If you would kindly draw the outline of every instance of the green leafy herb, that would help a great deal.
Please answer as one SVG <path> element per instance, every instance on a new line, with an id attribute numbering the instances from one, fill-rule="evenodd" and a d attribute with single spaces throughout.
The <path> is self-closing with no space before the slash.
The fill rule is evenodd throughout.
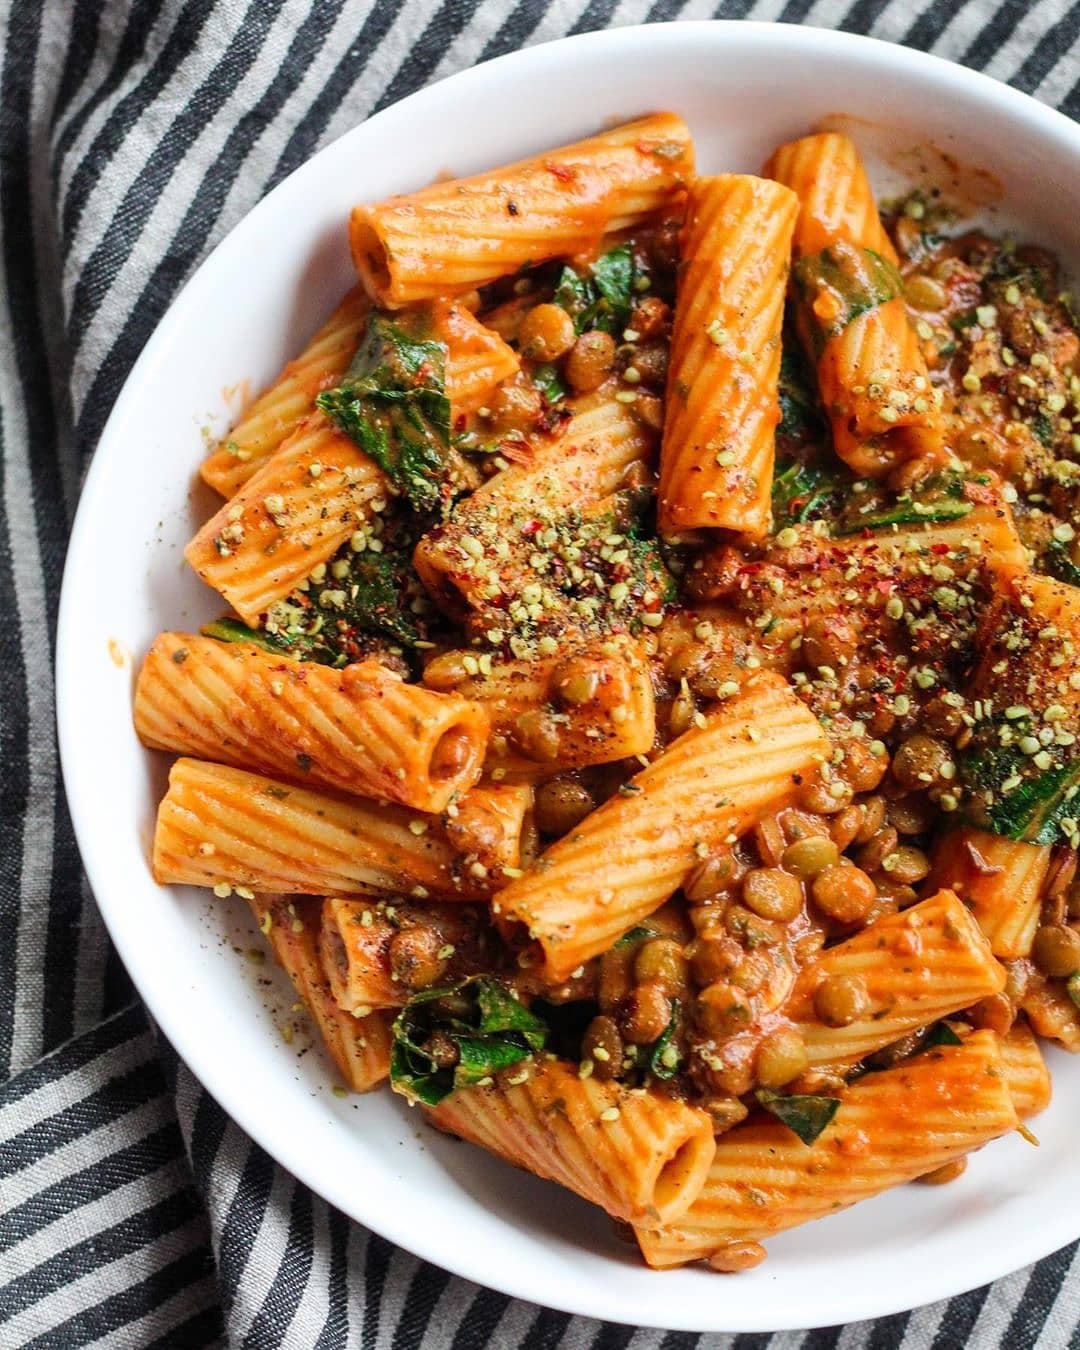
<path id="1" fill-rule="evenodd" d="M 456 1089 L 471 1086 L 546 1048 L 549 1034 L 547 1026 L 515 998 L 503 981 L 487 976 L 474 976 L 453 986 L 425 991 L 412 997 L 394 1023 L 390 1071 L 393 1089 L 411 1099 L 433 1107 Z"/>
<path id="2" fill-rule="evenodd" d="M 838 508 L 850 476 L 845 479 L 843 471 L 816 461 L 795 461 L 780 470 L 774 477 L 772 491 L 772 507 L 775 529 L 832 515 Z"/>
<path id="3" fill-rule="evenodd" d="M 226 642 L 249 642 L 272 654 L 287 656 L 312 653 L 312 660 L 321 659 L 313 653 L 314 640 L 304 637 L 294 639 L 250 627 L 239 620 L 225 617 L 203 625 L 200 630 L 202 635 Z M 321 662 L 325 664 L 333 662 L 331 657 Z"/>
<path id="4" fill-rule="evenodd" d="M 825 435 L 824 423 L 814 398 L 812 382 L 806 362 L 800 349 L 791 342 L 783 345 L 778 390 L 781 420 L 776 432 L 779 438 L 800 443 L 824 439 Z"/>
<path id="5" fill-rule="evenodd" d="M 651 1075 L 663 1081 L 669 1080 L 677 1074 L 682 1064 L 682 1057 L 674 1040 L 679 1025 L 681 1006 L 679 1000 L 671 999 L 671 1014 L 666 1028 L 651 1046 L 642 1047 L 646 1068 Z"/>
<path id="6" fill-rule="evenodd" d="M 315 403 L 386 472 L 387 476 L 420 513 L 435 510 L 449 485 L 450 405 L 445 392 L 446 344 L 424 337 L 427 317 L 419 312 L 404 317 L 373 312 L 363 341 L 341 385 L 318 395 Z"/>
<path id="7" fill-rule="evenodd" d="M 639 925 L 630 929 L 617 940 L 614 945 L 614 950 L 623 950 L 656 936 L 655 930 L 646 926 Z"/>
<path id="8" fill-rule="evenodd" d="M 962 1044 L 961 1039 L 953 1030 L 947 1021 L 942 1020 L 934 1024 L 930 1029 L 920 1045 L 920 1050 L 925 1050 L 942 1046 L 956 1046 Z"/>
<path id="9" fill-rule="evenodd" d="M 1030 425 L 1036 437 L 1044 447 L 1049 448 L 1055 444 L 1055 425 L 1050 416 L 1040 410 L 1032 417 Z"/>
<path id="10" fill-rule="evenodd" d="M 549 405 L 554 405 L 564 400 L 567 394 L 567 388 L 560 378 L 556 366 L 549 364 L 544 364 L 534 368 L 532 375 L 534 385 Z"/>
<path id="11" fill-rule="evenodd" d="M 1080 568 L 1072 560 L 1064 543 L 1052 539 L 1042 554 L 1041 561 L 1046 572 L 1057 579 L 1071 585 L 1080 587 Z"/>
<path id="12" fill-rule="evenodd" d="M 786 1096 L 767 1089 L 759 1089 L 756 1095 L 759 1104 L 772 1114 L 801 1139 L 804 1144 L 812 1145 L 832 1121 L 841 1103 L 839 1099 L 815 1095 L 796 1095 Z"/>
<path id="13" fill-rule="evenodd" d="M 564 267 L 557 280 L 553 298 L 574 320 L 575 330 L 579 334 L 589 329 L 599 329 L 610 333 L 619 332 L 626 326 L 633 305 L 635 276 L 633 253 L 629 243 L 624 243 L 605 253 L 585 272 L 580 272 L 569 266 Z"/>
<path id="14" fill-rule="evenodd" d="M 1067 977 L 1066 990 L 1069 997 L 1077 1008 L 1080 1008 L 1080 970 Z"/>
<path id="15" fill-rule="evenodd" d="M 1061 821 L 1075 818 L 1080 810 L 1080 756 L 1055 767 L 1041 772 L 1030 758 L 1022 754 L 1015 746 L 985 745 L 985 733 L 980 744 L 966 754 L 961 763 L 961 777 L 969 794 L 967 813 L 974 823 L 991 832 L 1014 840 L 1037 844 L 1052 844 L 1065 841 L 1066 837 Z M 1027 729 L 1026 722 L 1013 722 L 1016 734 L 1023 737 Z"/>
<path id="16" fill-rule="evenodd" d="M 808 328 L 813 350 L 819 354 L 828 341 L 839 334 L 859 316 L 903 295 L 903 282 L 895 266 L 876 252 L 844 243 L 834 243 L 819 253 L 804 258 L 795 264 L 792 273 L 794 289 L 801 302 L 800 321 Z M 835 314 L 829 318 L 821 318 L 814 303 L 825 290 L 835 299 Z"/>
<path id="17" fill-rule="evenodd" d="M 965 484 L 970 481 L 982 485 L 990 481 L 983 475 L 967 476 L 948 472 L 930 476 L 916 487 L 888 501 L 880 501 L 867 494 L 850 502 L 837 522 L 833 534 L 840 536 L 903 525 L 944 523 L 965 518 L 973 509 L 973 503 L 965 496 Z"/>

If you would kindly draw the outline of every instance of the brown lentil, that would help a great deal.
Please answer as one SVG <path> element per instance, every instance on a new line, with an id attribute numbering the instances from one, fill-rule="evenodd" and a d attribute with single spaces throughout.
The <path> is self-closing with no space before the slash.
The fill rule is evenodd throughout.
<path id="1" fill-rule="evenodd" d="M 780 1028 L 765 1038 L 758 1051 L 757 1078 L 762 1086 L 769 1088 L 781 1088 L 796 1078 L 809 1067 L 809 1059 L 803 1037 L 794 1026 Z"/>
<path id="2" fill-rule="evenodd" d="M 839 861 L 839 849 L 832 839 L 821 835 L 804 837 L 789 845 L 782 856 L 782 865 L 788 870 L 804 880 L 812 880 L 825 868 L 835 864 Z"/>
<path id="3" fill-rule="evenodd" d="M 744 991 L 730 984 L 718 982 L 708 985 L 698 996 L 695 1006 L 695 1019 L 700 1028 L 711 1036 L 726 1037 L 736 1030 L 749 1024 L 752 1019 L 752 1010 L 750 1000 Z"/>
<path id="4" fill-rule="evenodd" d="M 1037 930 L 1032 945 L 1032 958 L 1039 969 L 1051 977 L 1065 978 L 1080 969 L 1080 932 L 1063 925 L 1044 925 Z"/>
<path id="5" fill-rule="evenodd" d="M 797 877 L 778 867 L 752 869 L 744 878 L 742 890 L 743 903 L 761 918 L 788 924 L 801 913 L 803 905 L 802 887 Z"/>
<path id="6" fill-rule="evenodd" d="M 581 1051 L 582 1060 L 593 1060 L 593 1075 L 602 1081 L 607 1081 L 617 1076 L 623 1060 L 623 1041 L 614 1018 L 601 1014 L 591 1021 L 583 1037 Z"/>
<path id="7" fill-rule="evenodd" d="M 812 893 L 815 904 L 830 918 L 844 924 L 856 923 L 865 918 L 878 894 L 872 878 L 859 868 L 844 862 L 825 867 L 813 880 Z"/>
<path id="8" fill-rule="evenodd" d="M 575 336 L 573 320 L 563 307 L 550 303 L 541 303 L 528 312 L 522 321 L 519 331 L 519 343 L 523 355 L 530 359 L 545 362 L 556 361 L 574 346 Z"/>
<path id="9" fill-rule="evenodd" d="M 648 1044 L 656 1040 L 666 1028 L 671 1018 L 671 1004 L 665 988 L 659 982 L 649 981 L 637 985 L 626 998 L 624 1009 L 619 1020 L 624 1039 L 633 1044 Z"/>
<path id="10" fill-rule="evenodd" d="M 866 1016 L 870 1007 L 869 995 L 863 980 L 859 977 L 843 975 L 828 975 L 814 992 L 813 1001 L 815 1013 L 825 1025 L 836 1028 L 846 1026 Z"/>
<path id="11" fill-rule="evenodd" d="M 576 392 L 588 392 L 598 387 L 611 370 L 615 362 L 616 346 L 611 336 L 598 330 L 592 330 L 579 336 L 565 358 L 564 371 L 567 380 Z"/>
<path id="12" fill-rule="evenodd" d="M 688 962 L 681 945 L 673 939 L 661 937 L 647 941 L 638 949 L 634 964 L 635 978 L 640 982 L 656 982 L 673 995 L 683 990 L 687 980 Z"/>
<path id="13" fill-rule="evenodd" d="M 736 1273 L 753 1268 L 762 1263 L 766 1257 L 766 1250 L 759 1242 L 751 1240 L 729 1241 L 709 1256 L 708 1264 L 711 1269 L 720 1273 Z"/>
<path id="14" fill-rule="evenodd" d="M 536 823 L 541 832 L 547 835 L 557 837 L 564 835 L 578 824 L 594 809 L 596 804 L 591 794 L 585 786 L 572 778 L 559 776 L 543 784 L 537 789 L 534 808 Z"/>

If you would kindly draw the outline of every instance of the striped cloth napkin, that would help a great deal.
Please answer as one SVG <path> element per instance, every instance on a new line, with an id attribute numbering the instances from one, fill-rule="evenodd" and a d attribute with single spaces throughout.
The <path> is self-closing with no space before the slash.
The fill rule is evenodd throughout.
<path id="1" fill-rule="evenodd" d="M 1080 6 L 1055 0 L 665 0 L 283 0 L 3 0 L 0 81 L 0 436 L 4 449 L 0 521 L 0 1347 L 266 1347 L 468 1350 L 481 1346 L 612 1350 L 769 1349 L 1080 1346 L 1080 1270 L 1075 1246 L 978 1292 L 876 1323 L 774 1336 L 692 1336 L 603 1325 L 512 1301 L 425 1265 L 355 1225 L 297 1183 L 233 1124 L 153 1030 L 110 946 L 82 875 L 58 778 L 51 681 L 56 608 L 67 536 L 84 468 L 127 372 L 172 298 L 210 248 L 278 181 L 337 134 L 431 80 L 521 46 L 612 24 L 705 17 L 752 18 L 840 27 L 933 51 L 1004 79 L 1075 116 L 1080 112 Z"/>

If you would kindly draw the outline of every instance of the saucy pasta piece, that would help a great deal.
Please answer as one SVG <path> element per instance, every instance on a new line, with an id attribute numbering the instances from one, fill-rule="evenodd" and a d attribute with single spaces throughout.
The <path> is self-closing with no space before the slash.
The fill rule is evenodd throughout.
<path id="1" fill-rule="evenodd" d="M 933 1049 L 887 1071 L 867 1075 L 845 1091 L 830 1127 L 809 1148 L 780 1121 L 763 1117 L 736 1128 L 718 1140 L 715 1156 L 702 1192 L 681 1219 L 667 1227 L 640 1225 L 635 1229 L 646 1262 L 654 1268 L 666 1268 L 704 1259 L 725 1270 L 734 1244 L 755 1243 L 929 1173 L 1015 1128 L 1017 1119 L 998 1037 L 984 1030 L 967 1037 L 960 1046 Z"/>
<path id="2" fill-rule="evenodd" d="M 704 527 L 721 527 L 753 539 L 763 536 L 769 527 L 781 352 L 780 339 L 792 233 L 800 204 L 795 194 L 775 182 L 743 175 L 723 175 L 693 181 L 681 243 L 683 260 L 673 329 L 658 496 L 659 525 L 666 535 Z"/>
<path id="3" fill-rule="evenodd" d="M 1051 864 L 1051 847 L 1018 842 L 964 825 L 941 836 L 935 851 L 932 881 L 955 892 L 970 910 L 988 940 L 995 957 L 1006 958 L 1028 957 L 1039 922 L 1043 890 Z"/>
<path id="4" fill-rule="evenodd" d="M 821 402 L 830 420 L 836 453 L 859 474 L 877 478 L 910 460 L 926 470 L 946 463 L 941 415 L 916 335 L 909 321 L 896 253 L 884 232 L 866 174 L 853 144 L 845 136 L 829 133 L 805 138 L 780 147 L 765 166 L 764 173 L 791 188 L 800 198 L 800 219 L 795 231 L 793 281 L 800 332 L 810 358 L 816 365 Z"/>
<path id="5" fill-rule="evenodd" d="M 593 252 L 603 235 L 632 228 L 668 204 L 694 172 L 693 146 L 685 122 L 672 113 L 658 113 L 574 144 L 474 177 L 443 182 L 375 205 L 354 207 L 349 224 L 350 245 L 357 270 L 369 294 L 381 305 L 393 308 L 447 293 L 459 293 L 548 259 Z"/>
<path id="6" fill-rule="evenodd" d="M 300 354 L 286 365 L 272 384 L 251 403 L 237 423 L 200 466 L 201 479 L 225 498 L 232 498 L 265 461 L 292 435 L 313 410 L 316 394 L 337 384 L 355 354 L 370 308 L 370 302 L 360 286 L 350 291 Z"/>
<path id="7" fill-rule="evenodd" d="M 1043 1112 L 1050 1105 L 1052 1094 L 1051 1078 L 1037 1040 L 1028 1022 L 1022 1020 L 1016 1022 L 1010 1031 L 1001 1039 L 1001 1049 L 1010 1092 L 1018 1115 L 1022 1121 Z"/>
<path id="8" fill-rule="evenodd" d="M 988 942 L 964 905 L 951 892 L 943 891 L 902 912 L 881 918 L 845 941 L 822 952 L 800 972 L 784 1012 L 801 1031 L 811 1065 L 848 1065 L 920 1028 L 1003 990 L 1007 972 L 993 957 Z"/>
<path id="9" fill-rule="evenodd" d="M 663 904 L 704 856 L 749 828 L 764 811 L 777 809 L 829 754 L 817 722 L 781 679 L 765 672 L 678 739 L 618 793 L 544 853 L 530 871 L 501 891 L 493 905 L 502 922 L 521 924 L 543 950 L 546 973 L 552 981 L 561 980 Z"/>
<path id="10" fill-rule="evenodd" d="M 391 1038 L 391 1016 L 377 1011 L 361 1019 L 342 1009 L 334 999 L 318 950 L 319 900 L 258 895 L 248 902 L 256 920 L 316 1026 L 326 1048 L 347 1086 L 356 1093 L 368 1092 L 389 1077 Z"/>
<path id="11" fill-rule="evenodd" d="M 326 563 L 361 525 L 370 520 L 378 503 L 386 504 L 390 491 L 384 471 L 320 411 L 313 411 L 294 433 L 199 531 L 184 552 L 186 559 L 204 582 L 216 589 L 247 623 L 258 626 L 261 616 L 311 574 L 319 564 Z"/>
<path id="12" fill-rule="evenodd" d="M 482 705 L 451 693 L 435 693 L 409 683 L 373 659 L 338 670 L 275 656 L 251 644 L 225 643 L 191 634 L 165 633 L 155 639 L 136 684 L 135 725 L 143 744 L 370 797 L 391 800 L 420 811 L 437 813 L 478 782 L 487 745 L 489 722 Z"/>
<path id="13" fill-rule="evenodd" d="M 673 1222 L 689 1208 L 705 1181 L 715 1149 L 711 1122 L 704 1112 L 675 1099 L 624 1090 L 619 1085 L 579 1077 L 576 1067 L 548 1057 L 501 1073 L 494 1081 L 455 1091 L 427 1113 L 431 1123 L 548 1180 L 555 1181 L 605 1209 L 613 1217 L 629 1222 Z"/>
<path id="14" fill-rule="evenodd" d="M 614 635 L 554 656 L 533 660 L 485 660 L 483 668 L 471 652 L 448 652 L 437 657 L 425 668 L 424 681 L 432 689 L 453 693 L 482 707 L 490 717 L 492 729 L 487 762 L 489 774 L 501 781 L 536 781 L 563 769 L 606 763 L 651 751 L 656 733 L 655 698 L 649 666 L 635 641 Z"/>
<path id="15" fill-rule="evenodd" d="M 476 614 L 482 632 L 498 630 L 511 603 L 538 605 L 561 638 L 569 625 L 582 626 L 583 612 L 568 610 L 561 588 L 564 573 L 574 565 L 573 551 L 600 549 L 613 533 L 627 533 L 619 527 L 616 492 L 626 484 L 633 467 L 648 464 L 655 451 L 656 434 L 636 418 L 630 408 L 606 390 L 582 400 L 554 435 L 531 446 L 528 462 L 503 468 L 456 507 L 450 519 L 421 538 L 412 561 L 425 586 L 441 608 L 461 618 Z M 525 592 L 530 585 L 538 590 L 526 601 Z"/>
<path id="16" fill-rule="evenodd" d="M 410 900 L 377 901 L 330 897 L 323 902 L 319 944 L 331 989 L 339 1007 L 352 1014 L 363 1017 L 369 1009 L 401 1007 L 414 992 L 434 985 L 453 983 L 480 969 L 493 958 L 486 941 L 488 929 L 477 910 L 465 905 L 423 905 Z"/>
<path id="17" fill-rule="evenodd" d="M 232 888 L 323 895 L 336 892 L 358 894 L 402 893 L 448 899 L 480 899 L 498 885 L 499 874 L 476 858 L 476 836 L 468 831 L 459 849 L 437 817 L 419 817 L 405 808 L 330 796 L 233 768 L 182 758 L 171 767 L 168 790 L 159 807 L 153 850 L 153 872 L 159 882 L 211 887 L 227 895 Z M 520 834 L 504 842 L 503 855 L 520 861 Z M 513 818 L 485 811 L 486 825 L 510 825 Z"/>

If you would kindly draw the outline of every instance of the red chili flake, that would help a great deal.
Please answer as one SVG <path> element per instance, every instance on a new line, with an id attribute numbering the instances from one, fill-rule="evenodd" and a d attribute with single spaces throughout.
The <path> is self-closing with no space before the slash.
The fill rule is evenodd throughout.
<path id="1" fill-rule="evenodd" d="M 946 554 L 950 551 L 950 545 L 946 543 L 940 542 L 931 545 L 931 552 L 938 556 L 942 556 Z"/>
<path id="2" fill-rule="evenodd" d="M 464 413 L 459 413 L 455 418 L 454 427 L 455 431 L 459 433 L 465 430 L 467 423 L 467 415 Z"/>
<path id="3" fill-rule="evenodd" d="M 572 182 L 576 177 L 576 170 L 569 166 L 552 161 L 544 163 L 544 168 L 559 180 L 563 182 Z"/>
<path id="4" fill-rule="evenodd" d="M 538 520 L 534 519 L 521 526 L 520 533 L 526 537 L 530 537 L 538 533 L 542 527 L 542 523 Z"/>
<path id="5" fill-rule="evenodd" d="M 881 594 L 886 596 L 890 595 L 893 589 L 893 582 L 889 580 L 881 580 L 876 583 L 876 590 Z"/>
<path id="6" fill-rule="evenodd" d="M 963 494 L 966 499 L 974 503 L 990 505 L 994 500 L 994 495 L 990 486 L 968 480 L 963 483 Z"/>
<path id="7" fill-rule="evenodd" d="M 498 451 L 509 461 L 521 464 L 528 463 L 531 458 L 531 452 L 529 444 L 524 438 L 516 437 L 511 437 L 499 442 Z"/>
<path id="8" fill-rule="evenodd" d="M 970 841 L 965 841 L 964 848 L 968 855 L 968 859 L 974 870 L 982 875 L 994 875 L 1004 871 L 1003 866 L 990 864 L 976 846 Z"/>

